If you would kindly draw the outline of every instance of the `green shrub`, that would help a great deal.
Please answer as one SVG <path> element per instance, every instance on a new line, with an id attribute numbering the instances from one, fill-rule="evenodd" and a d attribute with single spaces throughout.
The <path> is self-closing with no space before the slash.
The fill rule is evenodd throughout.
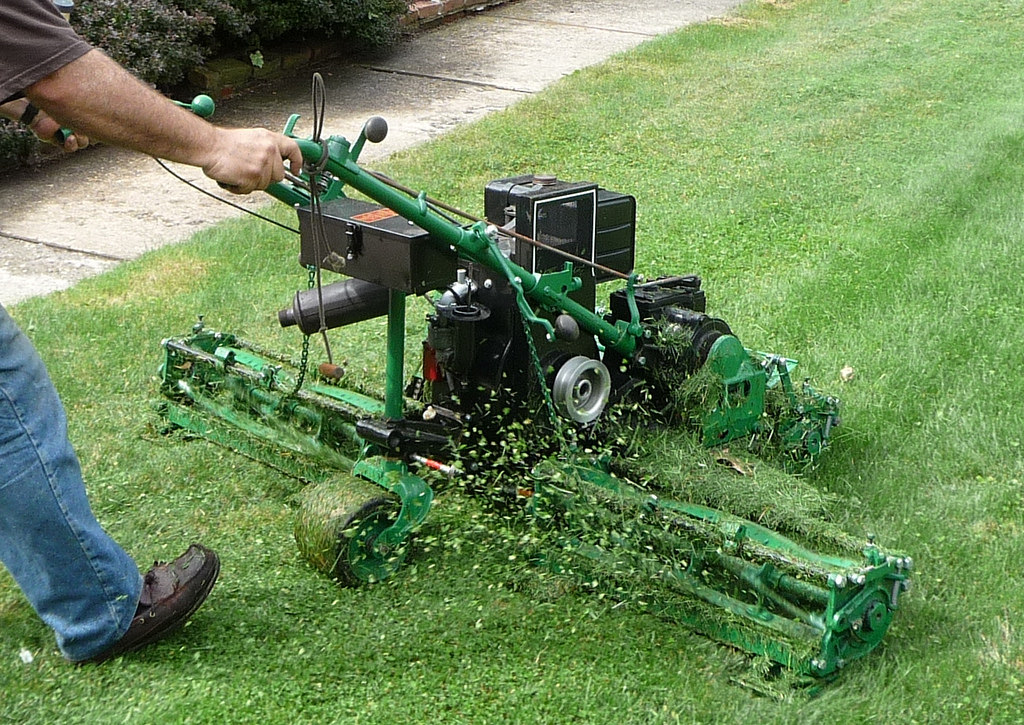
<path id="1" fill-rule="evenodd" d="M 404 0 L 148 0 L 78 0 L 72 22 L 79 34 L 147 82 L 163 88 L 171 88 L 182 81 L 189 70 L 218 52 L 243 54 L 261 49 L 266 44 L 278 42 L 296 43 L 310 37 L 329 37 L 352 40 L 355 46 L 380 46 L 391 42 L 397 37 L 399 16 L 408 8 Z M 0 124 L 0 167 L 27 160 L 35 146 L 31 136 L 9 124 Z"/>
<path id="2" fill-rule="evenodd" d="M 407 4 L 404 0 L 282 0 L 278 2 L 266 2 L 262 0 L 237 0 L 232 4 L 244 13 L 250 23 L 252 35 L 249 39 L 252 46 L 278 40 L 292 33 L 345 37 L 372 45 L 381 45 L 393 41 L 397 31 L 396 18 L 405 11 Z"/>
<path id="3" fill-rule="evenodd" d="M 216 0 L 181 2 L 153 0 L 80 0 L 73 22 L 81 35 L 147 82 L 163 85 L 172 85 L 182 80 L 189 69 L 201 63 L 214 48 L 217 21 L 241 23 L 241 16 L 225 2 Z"/>
<path id="4" fill-rule="evenodd" d="M 34 135 L 21 125 L 4 119 L 0 119 L 0 169 L 12 166 L 18 161 L 23 161 L 29 159 L 38 146 Z"/>
<path id="5" fill-rule="evenodd" d="M 407 8 L 405 0 L 281 0 L 277 2 L 262 0 L 80 0 L 73 22 L 80 34 L 148 82 L 167 88 L 181 81 L 188 70 L 218 50 L 241 52 L 259 50 L 264 44 L 287 40 L 290 44 L 309 36 L 350 38 L 362 45 L 382 45 L 394 40 L 397 33 L 397 19 Z"/>

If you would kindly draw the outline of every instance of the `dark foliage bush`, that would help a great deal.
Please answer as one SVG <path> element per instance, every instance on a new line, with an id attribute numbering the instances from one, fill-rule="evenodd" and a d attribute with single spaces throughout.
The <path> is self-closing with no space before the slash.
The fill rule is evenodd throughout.
<path id="1" fill-rule="evenodd" d="M 102 49 L 147 82 L 165 85 L 178 83 L 191 67 L 200 64 L 215 47 L 215 34 L 218 22 L 230 22 L 240 29 L 241 16 L 222 0 L 204 0 L 189 2 L 174 0 L 79 0 L 73 21 L 77 31 L 94 45 Z"/>
<path id="2" fill-rule="evenodd" d="M 32 158 L 33 154 L 39 146 L 33 134 L 19 124 L 0 118 L 0 168 L 13 165 L 15 162 L 28 160 Z"/>
<path id="3" fill-rule="evenodd" d="M 80 34 L 147 82 L 168 89 L 181 82 L 190 68 L 198 65 L 215 53 L 237 53 L 242 56 L 275 43 L 293 44 L 311 37 L 349 39 L 359 46 L 379 46 L 393 41 L 397 34 L 397 20 L 407 7 L 407 0 L 77 0 L 72 23 Z M 13 159 L 24 160 L 32 149 L 32 141 L 10 124 L 0 123 L 0 166 Z"/>
<path id="4" fill-rule="evenodd" d="M 295 42 L 309 36 L 349 38 L 364 45 L 382 45 L 394 40 L 397 30 L 397 19 L 408 6 L 404 0 L 80 0 L 72 23 L 82 35 L 147 81 L 162 86 L 170 86 L 180 81 L 188 70 L 216 51 L 253 51 L 273 42 Z"/>
<path id="5" fill-rule="evenodd" d="M 234 0 L 233 5 L 243 13 L 250 25 L 250 42 L 254 45 L 281 40 L 292 33 L 347 37 L 371 45 L 381 45 L 393 41 L 397 28 L 396 19 L 407 7 L 405 0 L 281 0 L 275 3 L 262 0 Z"/>

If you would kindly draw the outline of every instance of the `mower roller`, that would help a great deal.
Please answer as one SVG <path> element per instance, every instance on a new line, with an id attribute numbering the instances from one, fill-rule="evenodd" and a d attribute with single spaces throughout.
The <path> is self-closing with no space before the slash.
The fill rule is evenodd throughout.
<path id="1" fill-rule="evenodd" d="M 310 280 L 278 314 L 278 322 L 305 335 L 298 363 L 201 321 L 185 336 L 163 341 L 162 387 L 169 421 L 309 482 L 295 528 L 299 548 L 313 564 L 345 585 L 379 581 L 399 572 L 410 538 L 429 515 L 438 479 L 465 481 L 467 489 L 521 508 L 553 544 L 535 558 L 558 573 L 601 584 L 620 596 L 641 598 L 657 611 L 738 648 L 767 658 L 812 679 L 826 678 L 879 645 L 908 586 L 911 560 L 844 533 L 827 520 L 828 499 L 786 468 L 814 463 L 839 421 L 839 402 L 794 379 L 795 360 L 746 348 L 723 320 L 708 315 L 700 277 L 690 274 L 645 280 L 634 274 L 636 200 L 592 183 L 526 175 L 494 180 L 484 189 L 485 218 L 476 219 L 361 167 L 357 160 L 366 141 L 381 142 L 388 128 L 382 118 L 369 119 L 353 144 L 341 136 L 296 138 L 296 114 L 284 129 L 300 146 L 306 166 L 267 191 L 298 209 L 301 262 Z M 344 372 L 331 360 L 313 370 L 308 346 L 316 334 L 379 317 L 387 318 L 383 396 L 347 387 Z M 422 370 L 406 378 L 406 302 L 409 295 L 425 296 L 431 306 L 421 338 Z M 514 460 L 493 454 L 512 436 L 520 440 Z M 597 305 L 597 288 L 607 282 L 613 289 L 604 308 Z M 325 271 L 342 277 L 327 285 L 320 278 Z M 348 186 L 372 201 L 345 195 Z"/>

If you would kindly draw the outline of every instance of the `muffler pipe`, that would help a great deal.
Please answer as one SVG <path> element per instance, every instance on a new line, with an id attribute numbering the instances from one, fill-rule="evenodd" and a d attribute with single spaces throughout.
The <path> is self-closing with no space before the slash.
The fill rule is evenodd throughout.
<path id="1" fill-rule="evenodd" d="M 389 288 L 352 277 L 325 286 L 296 292 L 291 307 L 279 310 L 278 319 L 282 327 L 297 325 L 303 333 L 309 335 L 320 331 L 321 324 L 320 303 L 321 297 L 323 304 L 323 320 L 327 330 L 388 315 Z"/>

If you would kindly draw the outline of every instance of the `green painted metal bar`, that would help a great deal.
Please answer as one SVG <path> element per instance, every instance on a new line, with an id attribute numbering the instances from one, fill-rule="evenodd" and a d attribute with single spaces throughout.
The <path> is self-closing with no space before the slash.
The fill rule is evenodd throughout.
<path id="1" fill-rule="evenodd" d="M 789 600 L 772 584 L 771 567 L 769 563 L 760 566 L 739 558 L 708 550 L 704 556 L 711 558 L 725 569 L 751 586 L 757 593 L 785 612 L 786 616 L 799 621 L 824 632 L 823 615 L 813 615 Z M 827 596 L 827 592 L 821 589 L 821 592 Z"/>
<path id="2" fill-rule="evenodd" d="M 384 413 L 385 406 L 380 400 L 340 387 L 310 383 L 305 386 L 305 390 L 310 391 L 347 405 L 371 415 Z M 230 360 L 234 363 L 243 365 L 258 373 L 262 373 L 275 366 L 258 355 L 240 346 L 218 346 L 213 356 L 221 362 L 222 368 Z M 295 382 L 295 378 L 288 373 L 274 373 L 279 389 L 293 389 Z M 179 351 L 196 355 L 196 350 L 178 346 Z M 299 397 L 306 398 L 303 391 L 299 391 Z"/>
<path id="3" fill-rule="evenodd" d="M 282 455 L 279 446 L 269 445 L 265 439 L 248 433 L 228 422 L 199 411 L 196 406 L 186 406 L 167 401 L 163 404 L 163 413 L 171 424 L 249 458 L 278 471 L 306 482 L 320 482 L 327 479 L 335 469 L 307 456 Z"/>
<path id="4" fill-rule="evenodd" d="M 387 418 L 395 420 L 401 418 L 403 413 L 405 330 L 406 304 L 405 293 L 391 288 L 389 292 L 389 309 L 387 327 L 386 375 L 384 411 Z"/>
<path id="5" fill-rule="evenodd" d="M 319 428 L 323 420 L 321 415 L 318 411 L 300 404 L 296 399 L 284 399 L 282 395 L 272 393 L 269 391 L 249 386 L 245 386 L 242 393 L 253 408 L 258 409 L 263 416 L 270 418 L 284 413 L 295 418 L 313 428 Z"/>
<path id="6" fill-rule="evenodd" d="M 339 387 L 314 383 L 307 383 L 305 389 L 310 391 L 356 408 L 370 415 L 384 414 L 384 406 L 379 399 L 372 398 L 354 391 Z"/>
<path id="7" fill-rule="evenodd" d="M 647 576 L 659 579 L 684 594 L 696 597 L 725 610 L 740 618 L 748 619 L 797 641 L 817 641 L 821 639 L 823 629 L 775 615 L 761 607 L 748 604 L 700 583 L 683 569 L 673 566 L 656 565 L 638 558 L 625 559 L 620 555 L 616 556 L 598 547 L 575 540 L 571 550 L 584 557 L 605 563 L 611 560 L 641 569 Z M 742 642 L 737 641 L 736 644 L 742 646 Z"/>

